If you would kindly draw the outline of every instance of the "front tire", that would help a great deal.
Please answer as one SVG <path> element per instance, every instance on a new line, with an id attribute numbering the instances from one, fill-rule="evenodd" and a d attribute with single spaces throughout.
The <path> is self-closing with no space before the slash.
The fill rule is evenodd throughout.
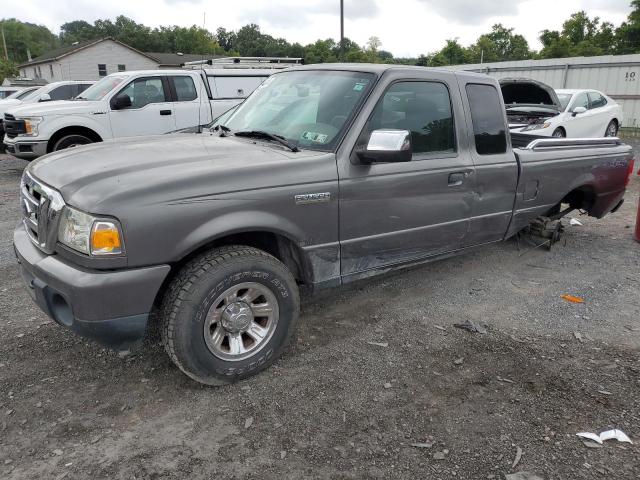
<path id="1" fill-rule="evenodd" d="M 612 120 L 608 125 L 606 130 L 605 133 L 605 137 L 616 137 L 618 134 L 618 125 L 616 121 Z"/>
<path id="2" fill-rule="evenodd" d="M 229 246 L 209 251 L 197 257 L 187 264 L 170 284 L 161 306 L 161 334 L 165 349 L 176 366 L 195 381 L 208 385 L 222 385 L 252 376 L 268 367 L 279 357 L 291 338 L 297 324 L 299 312 L 299 292 L 291 272 L 273 256 L 255 248 L 243 246 Z"/>
<path id="3" fill-rule="evenodd" d="M 553 133 L 552 136 L 552 137 L 557 138 L 565 138 L 566 136 L 566 132 L 561 128 L 556 128 Z"/>
<path id="4" fill-rule="evenodd" d="M 70 134 L 72 135 L 67 135 L 59 139 L 54 145 L 52 151 L 57 151 L 77 146 L 82 145 L 93 143 L 93 140 L 83 135 L 77 134 Z"/>

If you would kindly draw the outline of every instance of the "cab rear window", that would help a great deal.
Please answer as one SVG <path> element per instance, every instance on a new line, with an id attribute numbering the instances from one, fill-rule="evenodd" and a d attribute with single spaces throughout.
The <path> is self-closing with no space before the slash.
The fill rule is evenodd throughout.
<path id="1" fill-rule="evenodd" d="M 467 84 L 466 89 L 469 102 L 472 120 L 475 143 L 477 153 L 481 155 L 489 155 L 505 153 L 507 149 L 506 131 L 506 127 L 504 115 L 497 89 L 491 85 L 481 84 Z"/>

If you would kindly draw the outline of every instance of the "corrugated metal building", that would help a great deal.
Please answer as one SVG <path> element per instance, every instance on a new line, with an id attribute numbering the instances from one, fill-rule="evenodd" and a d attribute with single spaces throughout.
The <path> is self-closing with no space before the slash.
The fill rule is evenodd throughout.
<path id="1" fill-rule="evenodd" d="M 566 88 L 587 88 L 599 90 L 614 98 L 622 105 L 624 113 L 623 127 L 640 127 L 640 53 L 629 55 L 561 58 L 557 59 L 529 60 L 480 64 L 460 65 L 446 68 L 486 73 L 496 78 L 515 77 L 525 77 L 535 79 L 548 84 L 557 89 Z"/>

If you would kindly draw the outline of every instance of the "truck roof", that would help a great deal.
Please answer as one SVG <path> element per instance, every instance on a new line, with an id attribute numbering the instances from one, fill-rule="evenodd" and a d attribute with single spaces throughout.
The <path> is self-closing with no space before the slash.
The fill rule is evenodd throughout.
<path id="1" fill-rule="evenodd" d="M 379 74 L 392 70 L 413 71 L 420 71 L 418 72 L 431 71 L 440 73 L 445 72 L 454 74 L 482 78 L 489 78 L 486 74 L 471 72 L 450 70 L 445 68 L 426 67 L 410 65 L 388 64 L 352 63 L 325 63 L 323 64 L 313 64 L 293 67 L 286 70 L 296 70 L 328 70 L 351 71 Z"/>

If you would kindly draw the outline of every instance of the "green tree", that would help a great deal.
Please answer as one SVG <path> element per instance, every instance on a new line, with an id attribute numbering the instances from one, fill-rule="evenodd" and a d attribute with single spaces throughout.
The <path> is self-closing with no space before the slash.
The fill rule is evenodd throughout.
<path id="1" fill-rule="evenodd" d="M 597 17 L 591 20 L 585 11 L 579 11 L 579 12 L 572 14 L 568 20 L 563 23 L 562 36 L 568 39 L 573 45 L 577 45 L 586 40 L 592 40 L 599 31 L 599 27 L 600 19 Z"/>
<path id="2" fill-rule="evenodd" d="M 631 3 L 632 11 L 629 15 L 626 22 L 623 22 L 617 30 L 616 28 L 615 39 L 615 52 L 619 54 L 627 54 L 640 52 L 640 0 L 633 0 Z"/>
<path id="3" fill-rule="evenodd" d="M 0 83 L 1 85 L 5 78 L 9 77 L 13 77 L 18 75 L 18 70 L 15 63 L 8 61 L 1 57 L 0 62 Z"/>
<path id="4" fill-rule="evenodd" d="M 29 53 L 33 59 L 38 56 L 47 51 L 57 47 L 58 43 L 57 37 L 50 31 L 46 27 L 10 18 L 0 20 L 0 26 L 4 32 L 9 60 L 14 63 L 19 64 L 27 61 Z M 4 52 L 2 48 L 1 53 L 4 58 Z"/>

